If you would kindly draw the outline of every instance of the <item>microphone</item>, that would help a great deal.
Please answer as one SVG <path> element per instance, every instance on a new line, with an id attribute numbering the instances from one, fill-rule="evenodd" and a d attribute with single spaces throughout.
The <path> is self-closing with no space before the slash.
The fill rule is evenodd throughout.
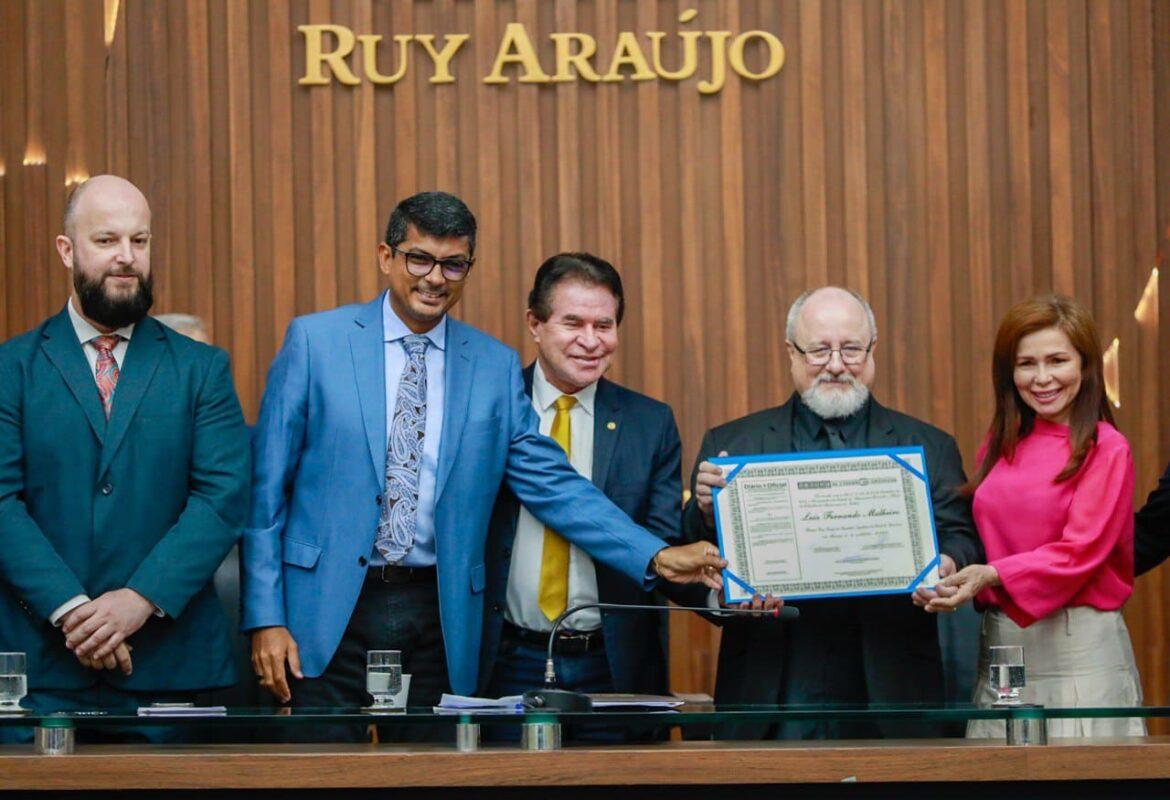
<path id="1" fill-rule="evenodd" d="M 568 608 L 554 620 L 548 641 L 544 681 L 543 688 L 529 690 L 522 695 L 522 702 L 527 709 L 576 713 L 592 711 L 592 701 L 586 694 L 557 688 L 554 658 L 555 639 L 561 625 L 567 618 L 580 611 L 592 608 L 613 611 L 683 611 L 725 615 L 745 615 L 764 616 L 790 621 L 800 618 L 799 608 L 786 605 L 769 611 L 721 607 L 717 608 L 669 605 L 664 606 L 644 604 L 624 604 L 595 602 L 576 605 Z"/>

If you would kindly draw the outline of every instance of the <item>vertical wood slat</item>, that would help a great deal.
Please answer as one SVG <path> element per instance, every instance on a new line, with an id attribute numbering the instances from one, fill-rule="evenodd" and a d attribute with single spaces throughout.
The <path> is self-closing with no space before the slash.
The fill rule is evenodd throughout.
<path id="1" fill-rule="evenodd" d="M 292 315 L 372 296 L 385 282 L 373 268 L 373 248 L 394 200 L 437 183 L 467 198 L 481 224 L 478 262 L 459 314 L 531 355 L 523 327 L 524 294 L 537 264 L 554 251 L 581 247 L 619 264 L 632 302 L 615 376 L 673 404 L 683 435 L 687 471 L 704 428 L 782 399 L 792 386 L 783 354 L 784 310 L 801 289 L 828 280 L 843 281 L 871 297 L 882 333 L 876 393 L 883 401 L 956 432 L 969 466 L 988 414 L 987 355 L 999 315 L 1019 296 L 1055 288 L 1090 302 L 1107 337 L 1122 337 L 1122 426 L 1133 442 L 1143 494 L 1170 453 L 1158 360 L 1170 333 L 1137 324 L 1131 314 L 1170 226 L 1170 118 L 1170 10 L 1151 0 L 1010 2 L 688 2 L 684 0 L 520 2 L 304 0 L 259 5 L 203 0 L 157 8 L 140 0 L 122 1 L 112 44 L 102 42 L 100 7 L 19 0 L 1 4 L 0 166 L 0 251 L 4 260 L 0 330 L 15 335 L 54 309 L 65 287 L 50 244 L 70 174 L 121 171 L 144 185 L 155 209 L 161 310 L 194 311 L 213 323 L 215 337 L 230 349 L 244 406 L 254 415 L 266 368 Z M 771 30 L 787 45 L 787 64 L 779 76 L 757 85 L 730 74 L 720 95 L 699 95 L 708 64 L 684 81 L 523 85 L 484 86 L 505 23 L 521 20 L 551 72 L 551 30 L 588 32 L 599 42 L 595 65 L 604 73 L 619 31 L 667 30 L 667 68 L 681 56 L 675 30 Z M 430 58 L 412 43 L 408 77 L 392 87 L 300 87 L 305 22 L 340 22 L 383 37 L 378 62 L 391 71 L 394 33 L 473 34 L 454 61 L 457 85 L 432 86 Z M 1167 698 L 1165 580 L 1157 573 L 1140 584 L 1131 621 L 1150 700 Z M 716 635 L 701 622 L 678 621 L 674 649 L 678 688 L 710 688 Z M 41 140 L 47 165 L 22 165 L 32 137 Z M 684 26 L 677 16 L 692 6 L 700 16 Z"/>
<path id="2" fill-rule="evenodd" d="M 255 254 L 253 234 L 253 159 L 250 117 L 252 112 L 248 55 L 249 30 L 247 4 L 229 3 L 227 8 L 228 114 L 231 165 L 230 169 L 231 237 L 231 288 L 232 340 L 240 344 L 233 349 L 233 369 L 237 388 L 247 417 L 253 418 L 257 409 L 254 314 L 255 298 Z"/>

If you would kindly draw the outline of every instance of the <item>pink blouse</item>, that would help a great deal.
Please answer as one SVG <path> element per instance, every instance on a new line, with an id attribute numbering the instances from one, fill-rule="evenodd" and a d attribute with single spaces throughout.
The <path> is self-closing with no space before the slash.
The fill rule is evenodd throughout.
<path id="1" fill-rule="evenodd" d="M 997 569 L 1003 586 L 982 591 L 976 599 L 983 605 L 1000 607 L 1014 622 L 1024 627 L 1066 606 L 1088 606 L 1103 610 L 1119 610 L 1133 591 L 1133 513 L 1134 469 L 1128 442 L 1120 432 L 1106 422 L 1098 422 L 1098 439 L 1078 474 L 1061 484 L 1052 482 L 1067 462 L 1070 452 L 1068 427 L 1037 419 L 1033 431 L 1019 442 L 1012 462 L 1000 459 L 974 493 L 973 515 L 987 554 L 988 563 Z M 987 444 L 979 452 L 980 462 Z"/>

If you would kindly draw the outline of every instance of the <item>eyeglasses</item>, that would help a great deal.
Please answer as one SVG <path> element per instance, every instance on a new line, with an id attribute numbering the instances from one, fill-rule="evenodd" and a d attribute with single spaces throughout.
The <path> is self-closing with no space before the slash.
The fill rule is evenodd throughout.
<path id="1" fill-rule="evenodd" d="M 406 266 L 407 272 L 414 277 L 425 277 L 431 273 L 437 263 L 440 267 L 441 273 L 446 280 L 453 282 L 464 281 L 474 262 L 474 258 L 458 258 L 438 259 L 427 253 L 415 251 L 405 251 L 391 244 L 391 250 L 403 256 Z"/>
<path id="2" fill-rule="evenodd" d="M 831 361 L 833 353 L 838 353 L 843 363 L 847 365 L 854 366 L 863 363 L 870 352 L 875 342 L 871 340 L 869 344 L 865 346 L 854 344 L 845 345 L 839 348 L 833 348 L 821 345 L 812 346 L 807 350 L 803 349 L 794 342 L 788 341 L 803 357 L 810 366 L 825 366 Z"/>

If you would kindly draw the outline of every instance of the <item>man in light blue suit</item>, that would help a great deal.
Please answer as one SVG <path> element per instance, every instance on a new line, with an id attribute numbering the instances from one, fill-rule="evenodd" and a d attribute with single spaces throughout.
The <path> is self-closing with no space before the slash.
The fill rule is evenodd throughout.
<path id="1" fill-rule="evenodd" d="M 251 518 L 243 539 L 243 627 L 253 632 L 253 664 L 262 684 L 283 701 L 302 707 L 365 705 L 364 654 L 373 648 L 402 650 L 404 671 L 413 675 L 409 703 L 433 705 L 444 690 L 470 694 L 477 685 L 483 619 L 485 540 L 494 499 L 503 482 L 539 520 L 637 585 L 649 588 L 659 578 L 718 586 L 722 560 L 709 544 L 672 547 L 634 523 L 570 466 L 558 444 L 540 434 L 516 353 L 495 339 L 446 315 L 461 295 L 474 260 L 476 221 L 461 199 L 433 191 L 412 196 L 396 206 L 377 254 L 380 268 L 389 278 L 390 290 L 376 301 L 295 319 L 271 368 L 254 439 L 255 461 Z"/>

